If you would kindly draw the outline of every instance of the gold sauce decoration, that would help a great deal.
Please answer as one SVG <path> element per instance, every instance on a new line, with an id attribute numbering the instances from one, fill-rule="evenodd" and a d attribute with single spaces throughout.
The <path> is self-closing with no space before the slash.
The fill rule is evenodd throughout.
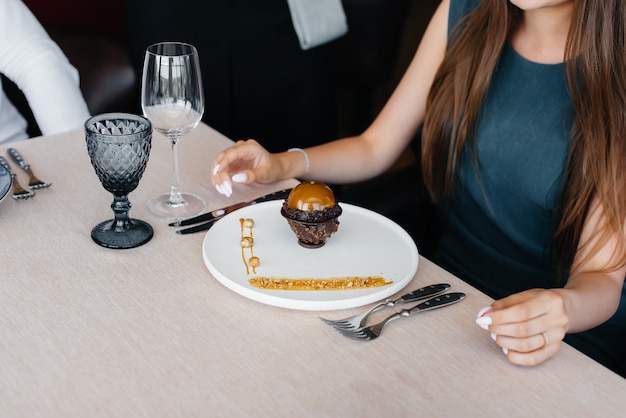
<path id="1" fill-rule="evenodd" d="M 370 276 L 356 277 L 343 277 L 318 279 L 308 278 L 296 279 L 286 278 L 256 277 L 249 279 L 250 285 L 258 288 L 270 290 L 310 290 L 315 291 L 338 290 L 351 290 L 378 287 L 386 286 L 393 283 L 393 281 L 388 281 L 382 277 L 374 277 Z"/>
<path id="2" fill-rule="evenodd" d="M 240 241 L 241 253 L 242 259 L 246 269 L 246 274 L 249 275 L 251 269 L 253 274 L 256 274 L 256 268 L 260 263 L 260 259 L 254 255 L 253 248 L 254 241 L 253 234 L 252 230 L 254 225 L 254 219 L 249 219 L 239 218 L 240 224 L 241 237 Z M 245 252 L 247 248 L 250 253 L 250 257 L 246 258 Z M 248 228 L 249 232 L 248 236 L 245 235 L 245 228 Z"/>

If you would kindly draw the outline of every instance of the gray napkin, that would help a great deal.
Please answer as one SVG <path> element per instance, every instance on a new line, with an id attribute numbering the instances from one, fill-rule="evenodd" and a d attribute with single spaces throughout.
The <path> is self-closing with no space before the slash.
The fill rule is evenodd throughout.
<path id="1" fill-rule="evenodd" d="M 300 43 L 301 49 L 306 50 L 320 45 L 333 40 L 345 34 L 348 30 L 346 18 L 342 5 L 341 0 L 287 0 L 293 24 Z"/>

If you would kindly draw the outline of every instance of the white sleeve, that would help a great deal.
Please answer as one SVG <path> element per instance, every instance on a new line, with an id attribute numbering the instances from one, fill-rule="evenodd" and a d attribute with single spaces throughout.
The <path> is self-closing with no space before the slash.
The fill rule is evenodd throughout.
<path id="1" fill-rule="evenodd" d="M 0 0 L 0 72 L 13 81 L 22 91 L 27 99 L 42 133 L 46 135 L 70 130 L 82 127 L 85 121 L 89 116 L 89 112 L 79 87 L 79 76 L 77 71 L 69 62 L 67 58 L 30 11 L 20 0 Z"/>

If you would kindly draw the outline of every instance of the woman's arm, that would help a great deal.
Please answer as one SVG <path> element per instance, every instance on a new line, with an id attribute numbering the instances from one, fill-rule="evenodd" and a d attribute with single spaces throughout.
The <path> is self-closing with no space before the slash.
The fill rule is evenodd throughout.
<path id="1" fill-rule="evenodd" d="M 254 141 L 243 141 L 221 153 L 214 159 L 212 169 L 213 174 L 212 182 L 225 192 L 231 190 L 231 176 L 236 175 L 235 181 L 243 183 L 260 182 L 265 183 L 293 177 L 314 179 L 322 181 L 341 183 L 359 181 L 378 175 L 391 166 L 410 142 L 424 119 L 427 96 L 437 70 L 445 53 L 447 38 L 447 24 L 449 0 L 444 0 L 431 19 L 413 59 L 399 84 L 381 112 L 370 127 L 361 135 L 338 140 L 307 149 L 310 163 L 310 171 L 305 174 L 305 159 L 301 153 L 287 152 L 276 154 L 268 154 Z M 297 144 L 296 137 L 293 144 Z"/>
<path id="2" fill-rule="evenodd" d="M 516 294 L 493 303 L 489 310 L 476 320 L 479 324 L 496 335 L 496 342 L 503 348 L 511 362 L 523 365 L 534 365 L 542 362 L 556 353 L 565 334 L 585 331 L 603 323 L 615 313 L 619 304 L 626 271 L 626 267 L 621 262 L 625 253 L 619 233 L 615 233 L 600 247 L 596 246 L 598 238 L 597 231 L 606 221 L 600 205 L 597 201 L 592 204 L 589 217 L 585 222 L 578 251 L 575 257 L 571 274 L 565 287 L 561 289 L 534 289 Z M 626 237 L 626 231 L 621 231 L 622 235 Z"/>
<path id="3" fill-rule="evenodd" d="M 579 249 L 574 260 L 571 274 L 563 291 L 566 312 L 569 318 L 567 332 L 577 332 L 592 328 L 604 322 L 614 314 L 619 304 L 626 271 L 626 265 L 608 272 L 611 266 L 619 267 L 624 257 L 626 249 L 621 246 L 626 236 L 626 231 L 621 231 L 621 237 L 615 232 L 599 249 L 597 244 L 599 237 L 597 232 L 606 222 L 605 216 L 597 199 L 592 204 L 581 235 Z"/>
<path id="4" fill-rule="evenodd" d="M 0 71 L 15 83 L 23 92 L 42 132 L 47 135 L 81 127 L 90 115 L 79 87 L 78 72 L 69 62 L 63 53 L 24 4 L 17 0 L 3 0 L 0 4 Z"/>

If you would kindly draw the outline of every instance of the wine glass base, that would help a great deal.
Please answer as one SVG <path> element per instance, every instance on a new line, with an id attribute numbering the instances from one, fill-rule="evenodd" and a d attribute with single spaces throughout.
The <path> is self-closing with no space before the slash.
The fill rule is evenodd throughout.
<path id="1" fill-rule="evenodd" d="M 158 218 L 168 220 L 180 220 L 193 217 L 202 213 L 206 207 L 205 202 L 201 197 L 190 193 L 181 193 L 181 197 L 183 198 L 183 203 L 174 205 L 170 201 L 170 193 L 164 193 L 153 198 L 148 201 L 148 208 L 152 215 Z"/>
<path id="2" fill-rule="evenodd" d="M 93 228 L 91 232 L 91 236 L 94 242 L 104 247 L 114 249 L 126 249 L 138 247 L 150 241 L 154 234 L 153 228 L 147 223 L 143 221 L 135 219 L 129 219 L 131 225 L 129 229 L 122 231 L 115 231 L 115 220 L 108 220 L 100 223 Z"/>

